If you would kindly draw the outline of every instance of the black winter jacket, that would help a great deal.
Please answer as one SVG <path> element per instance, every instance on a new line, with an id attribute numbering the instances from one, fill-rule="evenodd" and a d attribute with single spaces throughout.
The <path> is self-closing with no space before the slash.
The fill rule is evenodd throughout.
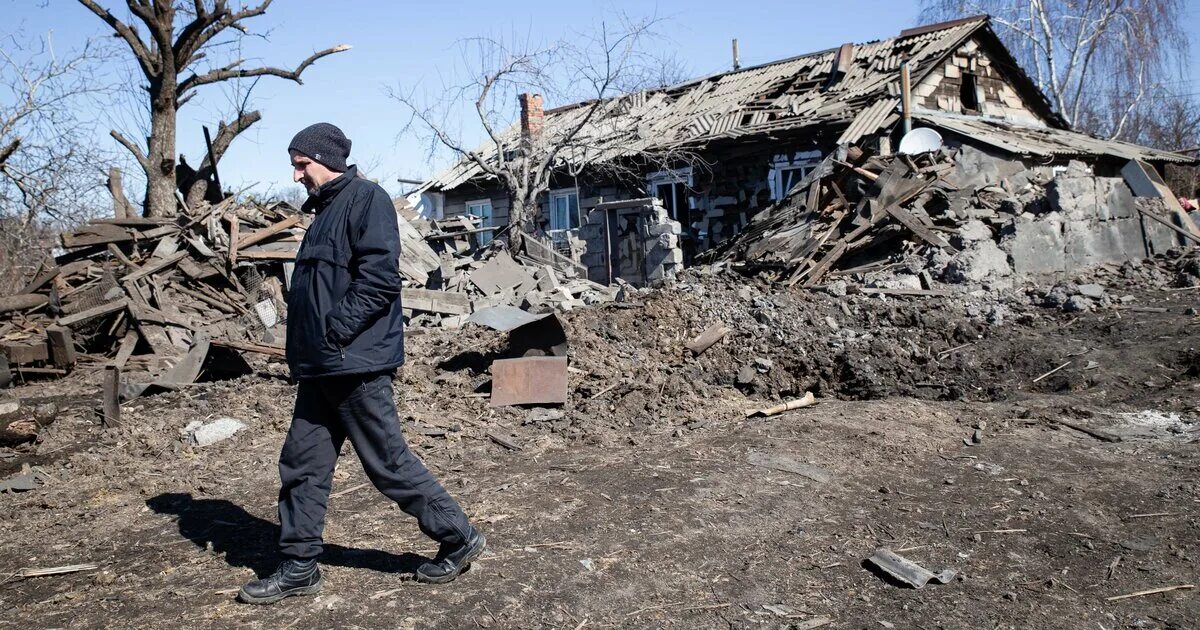
<path id="1" fill-rule="evenodd" d="M 404 363 L 401 283 L 398 268 L 400 249 L 397 219 L 390 197 L 379 185 L 358 177 L 356 166 L 320 187 L 304 204 L 303 210 L 317 213 L 309 227 L 298 252 L 287 301 L 288 308 L 286 353 L 291 373 L 295 379 L 382 371 L 396 368 Z"/>

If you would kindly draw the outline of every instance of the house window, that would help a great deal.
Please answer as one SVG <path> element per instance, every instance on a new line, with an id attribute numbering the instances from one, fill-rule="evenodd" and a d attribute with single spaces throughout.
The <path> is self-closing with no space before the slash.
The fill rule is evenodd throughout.
<path id="1" fill-rule="evenodd" d="M 790 191 L 794 185 L 803 179 L 811 169 L 811 165 L 804 165 L 800 166 L 790 166 L 778 168 L 777 175 L 779 179 L 779 189 L 784 196 Z"/>
<path id="2" fill-rule="evenodd" d="M 656 172 L 647 175 L 648 190 L 650 194 L 660 200 L 672 220 L 680 222 L 686 227 L 690 222 L 689 212 L 691 204 L 688 192 L 692 184 L 692 169 L 687 168 Z"/>
<path id="3" fill-rule="evenodd" d="M 466 204 L 466 214 L 480 219 L 480 227 L 493 227 L 493 210 L 490 198 L 485 200 L 468 201 Z M 484 246 L 492 240 L 493 232 L 481 232 L 477 234 L 479 246 Z"/>
<path id="4" fill-rule="evenodd" d="M 783 199 L 791 189 L 807 175 L 814 167 L 820 163 L 821 155 L 820 151 L 803 151 L 792 154 L 780 154 L 775 156 L 772 162 L 769 179 L 772 200 L 778 200 Z"/>
<path id="5" fill-rule="evenodd" d="M 972 73 L 963 72 L 961 76 L 960 95 L 960 100 L 965 111 L 975 112 L 979 110 L 979 105 L 976 75 Z"/>
<path id="6" fill-rule="evenodd" d="M 578 188 L 551 191 L 549 199 L 550 231 L 555 231 L 576 229 L 580 226 Z"/>

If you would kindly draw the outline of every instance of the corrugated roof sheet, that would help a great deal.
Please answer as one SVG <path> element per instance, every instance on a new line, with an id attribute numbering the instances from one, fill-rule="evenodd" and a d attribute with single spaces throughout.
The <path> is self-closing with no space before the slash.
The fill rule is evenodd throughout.
<path id="1" fill-rule="evenodd" d="M 1183 155 L 1118 141 L 1100 139 L 1086 134 L 1064 130 L 1018 124 L 1010 121 L 974 116 L 962 116 L 950 114 L 929 112 L 913 112 L 914 119 L 933 127 L 943 129 L 1001 149 L 1010 153 L 1048 158 L 1083 156 L 1110 156 L 1119 158 L 1182 163 L 1195 163 L 1195 159 Z"/>
<path id="2" fill-rule="evenodd" d="M 832 82 L 830 74 L 838 48 L 703 78 L 661 90 L 608 100 L 579 134 L 588 146 L 588 159 L 601 161 L 679 146 L 696 146 L 712 140 L 788 130 L 831 123 L 854 123 L 847 136 L 857 139 L 876 131 L 895 107 L 901 58 L 910 60 L 915 82 L 940 63 L 946 52 L 957 47 L 987 22 L 986 16 L 948 23 L 942 27 L 908 36 L 854 45 L 851 65 Z M 573 128 L 590 109 L 582 104 L 547 111 L 543 133 L 549 137 Z M 440 190 L 452 189 L 483 173 L 473 161 L 461 161 L 426 184 L 427 189 Z M 520 130 L 513 126 L 500 136 L 505 146 L 515 146 Z M 487 160 L 495 160 L 496 147 L 490 143 L 476 150 Z M 569 151 L 560 159 L 571 160 Z"/>

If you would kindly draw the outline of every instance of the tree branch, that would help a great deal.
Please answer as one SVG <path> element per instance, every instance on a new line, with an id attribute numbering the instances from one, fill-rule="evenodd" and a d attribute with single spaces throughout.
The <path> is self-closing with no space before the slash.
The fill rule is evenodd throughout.
<path id="1" fill-rule="evenodd" d="M 218 163 L 231 145 L 234 139 L 262 118 L 261 114 L 258 110 L 242 113 L 231 123 L 220 122 L 217 133 L 212 143 L 212 155 L 206 157 L 202 164 L 202 172 L 205 167 L 212 168 L 213 164 L 210 159 Z"/>
<path id="2" fill-rule="evenodd" d="M 193 55 L 212 39 L 227 28 L 233 27 L 240 31 L 246 30 L 238 23 L 244 20 L 263 15 L 271 4 L 272 0 L 265 0 L 259 5 L 255 7 L 246 7 L 236 12 L 230 12 L 225 5 L 225 0 L 219 0 L 212 14 L 215 19 L 204 29 L 198 31 L 187 41 L 180 38 L 175 50 L 177 58 L 183 60 L 193 60 Z"/>
<path id="3" fill-rule="evenodd" d="M 186 92 L 200 86 L 235 79 L 264 76 L 274 76 L 291 80 L 299 84 L 303 84 L 301 77 L 302 72 L 322 57 L 349 50 L 351 46 L 343 44 L 317 52 L 303 61 L 292 71 L 271 67 L 267 67 L 244 70 L 236 69 L 243 62 L 240 60 L 221 68 L 200 75 L 194 74 L 185 79 L 179 86 L 179 94 L 182 99 Z"/>
<path id="4" fill-rule="evenodd" d="M 117 19 L 107 10 L 96 4 L 94 0 L 78 0 L 82 5 L 90 10 L 115 31 L 116 35 L 122 38 L 130 48 L 147 78 L 152 78 L 158 75 L 160 70 L 155 64 L 155 60 L 146 45 L 131 27 Z"/>
<path id="5" fill-rule="evenodd" d="M 110 135 L 130 152 L 138 162 L 143 169 L 149 172 L 151 167 L 145 153 L 136 145 L 117 130 L 111 130 Z"/>

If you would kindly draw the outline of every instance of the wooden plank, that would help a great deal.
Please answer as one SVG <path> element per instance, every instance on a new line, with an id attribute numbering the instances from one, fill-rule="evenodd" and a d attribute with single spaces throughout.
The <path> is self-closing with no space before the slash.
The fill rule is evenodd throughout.
<path id="1" fill-rule="evenodd" d="M 120 311 L 126 309 L 129 305 L 129 299 L 123 298 L 104 304 L 61 318 L 57 322 L 59 326 L 73 326 L 91 319 Z"/>
<path id="2" fill-rule="evenodd" d="M 138 335 L 136 331 L 131 330 L 126 333 L 121 342 L 116 356 L 111 364 L 120 369 L 122 369 L 134 351 L 138 340 Z"/>
<path id="3" fill-rule="evenodd" d="M 292 261 L 296 259 L 297 251 L 247 251 L 238 253 L 238 256 L 243 259 L 266 260 L 279 260 Z"/>
<path id="4" fill-rule="evenodd" d="M 242 249 L 258 243 L 282 231 L 299 224 L 303 219 L 303 215 L 294 215 L 267 228 L 259 230 L 241 238 L 237 243 L 237 249 Z"/>
<path id="5" fill-rule="evenodd" d="M 124 227 L 148 227 L 152 228 L 174 223 L 174 219 L 170 218 L 145 218 L 133 216 L 135 217 L 96 219 L 92 219 L 87 223 L 94 224 L 101 224 L 114 225 Z"/>
<path id="6" fill-rule="evenodd" d="M 240 221 L 235 212 L 232 216 L 226 216 L 230 224 L 229 245 L 228 258 L 231 270 L 236 265 L 240 225 Z"/>
<path id="7" fill-rule="evenodd" d="M 139 270 L 124 277 L 121 281 L 133 281 L 163 270 L 175 264 L 190 254 L 185 249 L 156 262 L 148 264 Z"/>
<path id="8" fill-rule="evenodd" d="M 211 343 L 214 346 L 226 347 L 242 351 L 258 353 L 273 356 L 284 357 L 286 354 L 284 347 L 225 339 L 213 339 Z"/>
<path id="9" fill-rule="evenodd" d="M 102 390 L 102 425 L 106 428 L 114 428 L 120 425 L 120 405 L 119 398 L 121 369 L 114 365 L 106 366 Z"/>
<path id="10" fill-rule="evenodd" d="M 61 267 L 55 265 L 41 272 L 22 289 L 18 294 L 30 294 L 36 292 L 50 282 L 59 275 L 61 271 Z"/>
<path id="11" fill-rule="evenodd" d="M 111 243 L 135 241 L 134 232 L 121 229 L 115 226 L 98 226 L 92 227 L 110 227 L 113 231 L 82 232 L 66 233 L 61 235 L 62 242 L 65 249 L 75 249 L 98 245 L 105 245 Z"/>
<path id="12" fill-rule="evenodd" d="M 71 329 L 60 326 L 49 326 L 46 330 L 49 345 L 51 362 L 57 367 L 66 368 L 74 366 L 77 360 Z"/>
<path id="13" fill-rule="evenodd" d="M 128 268 L 136 271 L 139 266 L 132 262 L 121 250 L 116 244 L 111 243 L 107 245 L 108 251 L 123 265 Z"/>
<path id="14" fill-rule="evenodd" d="M 1155 214 L 1152 212 L 1143 208 L 1138 208 L 1139 212 L 1143 215 L 1169 228 L 1182 236 L 1195 242 L 1200 243 L 1200 236 L 1192 234 L 1182 228 L 1178 227 L 1168 220 Z"/>
<path id="15" fill-rule="evenodd" d="M 898 206 L 893 205 L 886 208 L 886 213 L 895 219 L 907 228 L 914 234 L 923 240 L 930 244 L 941 248 L 951 254 L 955 254 L 959 251 L 939 236 L 935 234 L 921 223 L 917 218 L 906 210 Z"/>
<path id="16" fill-rule="evenodd" d="M 137 240 L 152 240 L 156 239 L 179 232 L 180 228 L 174 225 L 168 225 L 142 232 L 136 234 Z"/>
<path id="17" fill-rule="evenodd" d="M 835 244 L 831 250 L 826 255 L 810 272 L 802 286 L 809 287 L 815 286 L 825 273 L 842 255 L 846 249 L 846 243 L 842 241 Z"/>
<path id="18" fill-rule="evenodd" d="M 470 298 L 468 294 L 424 289 L 404 288 L 401 293 L 401 297 L 404 308 L 421 311 L 455 315 L 461 315 L 470 314 L 473 310 Z"/>
<path id="19" fill-rule="evenodd" d="M 207 333 L 199 332 L 195 334 L 193 343 L 187 354 L 172 368 L 155 381 L 155 385 L 170 388 L 174 386 L 193 383 L 198 377 L 211 345 L 211 338 Z"/>

